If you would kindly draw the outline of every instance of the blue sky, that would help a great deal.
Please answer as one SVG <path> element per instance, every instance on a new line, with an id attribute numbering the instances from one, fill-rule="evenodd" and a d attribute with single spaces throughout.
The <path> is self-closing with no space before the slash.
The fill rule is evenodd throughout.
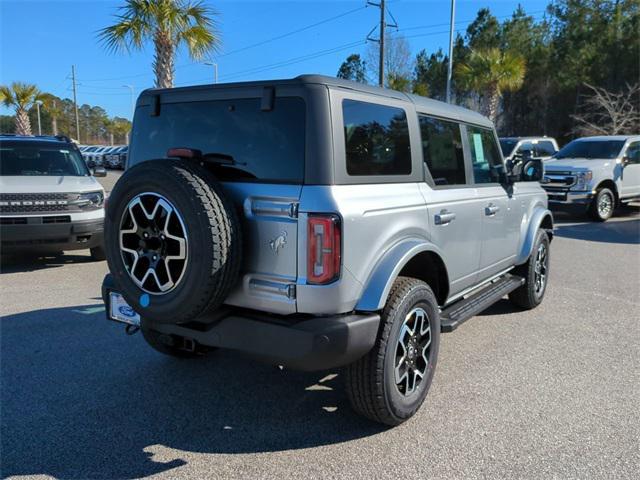
<path id="1" fill-rule="evenodd" d="M 50 92 L 58 96 L 71 98 L 70 66 L 75 63 L 78 82 L 78 102 L 103 106 L 109 114 L 131 118 L 131 93 L 127 85 L 133 85 L 136 94 L 154 84 L 151 66 L 153 51 L 150 45 L 142 51 L 129 54 L 111 54 L 96 40 L 96 31 L 110 24 L 122 1 L 60 0 L 0 0 L 0 83 L 5 84 L 18 80 L 37 84 L 41 90 Z M 342 61 L 351 53 L 366 53 L 365 37 L 379 20 L 379 9 L 367 5 L 364 0 L 317 1 L 311 0 L 278 1 L 266 0 L 206 0 L 217 12 L 222 45 L 214 61 L 219 64 L 219 82 L 293 77 L 302 73 L 317 73 L 335 75 Z M 424 47 L 428 52 L 447 48 L 450 0 L 387 0 L 388 7 L 415 54 Z M 542 16 L 548 0 L 502 0 L 498 1 L 456 0 L 456 29 L 463 32 L 481 7 L 488 7 L 500 19 L 507 18 L 520 2 L 537 18 Z M 182 51 L 176 60 L 176 85 L 213 83 L 213 67 L 193 62 Z M 289 32 L 300 29 L 304 31 L 285 36 Z M 0 107 L 0 114 L 9 112 Z"/>

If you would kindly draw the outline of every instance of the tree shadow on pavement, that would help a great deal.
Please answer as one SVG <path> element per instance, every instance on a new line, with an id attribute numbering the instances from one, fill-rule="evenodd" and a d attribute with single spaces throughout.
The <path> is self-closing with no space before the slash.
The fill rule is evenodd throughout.
<path id="1" fill-rule="evenodd" d="M 61 267 L 68 264 L 85 263 L 95 262 L 91 257 L 87 249 L 85 254 L 79 253 L 58 253 L 42 254 L 34 253 L 2 254 L 0 257 L 0 274 L 9 273 L 19 273 L 30 272 L 45 269 Z"/>
<path id="2" fill-rule="evenodd" d="M 107 321 L 96 305 L 28 312 L 0 319 L 0 371 L 2 476 L 42 474 L 60 478 L 140 478 L 185 465 L 182 451 L 228 454 L 288 450 L 342 442 L 383 432 L 385 428 L 358 417 L 350 409 L 341 387 L 338 372 L 298 373 L 254 362 L 231 352 L 217 352 L 201 359 L 185 360 L 164 357 L 146 345 L 140 335 L 126 337 L 121 325 Z"/>

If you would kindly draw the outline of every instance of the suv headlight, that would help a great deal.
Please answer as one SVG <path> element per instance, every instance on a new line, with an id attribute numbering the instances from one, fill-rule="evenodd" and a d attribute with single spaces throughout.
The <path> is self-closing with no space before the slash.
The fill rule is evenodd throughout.
<path id="1" fill-rule="evenodd" d="M 81 207 L 86 208 L 88 207 L 93 208 L 98 208 L 103 206 L 104 200 L 104 196 L 103 192 L 99 191 L 93 192 L 88 192 L 80 194 L 78 199 Z"/>
<path id="2" fill-rule="evenodd" d="M 576 183 L 573 188 L 577 190 L 585 190 L 589 188 L 589 184 L 593 177 L 592 171 L 586 171 L 584 172 L 578 172 L 576 175 Z"/>

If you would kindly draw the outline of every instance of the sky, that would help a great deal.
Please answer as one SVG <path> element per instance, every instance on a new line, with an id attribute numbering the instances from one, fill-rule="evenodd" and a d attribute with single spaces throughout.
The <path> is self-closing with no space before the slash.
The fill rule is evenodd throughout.
<path id="1" fill-rule="evenodd" d="M 154 78 L 152 71 L 153 48 L 149 44 L 142 51 L 116 54 L 108 52 L 98 41 L 96 31 L 114 22 L 114 16 L 125 0 L 39 0 L 0 0 L 0 84 L 8 84 L 14 81 L 34 83 L 42 90 L 64 98 L 71 98 L 71 65 L 76 67 L 78 104 L 101 105 L 110 116 L 132 117 L 132 92 L 137 96 L 143 89 L 153 86 Z M 270 0 L 204 0 L 206 4 L 215 9 L 221 41 L 220 50 L 209 60 L 218 64 L 218 82 L 264 79 L 289 78 L 305 73 L 335 75 L 341 63 L 351 53 L 367 54 L 366 37 L 379 21 L 380 10 L 362 0 L 319 1 L 315 0 L 274 1 Z M 387 0 L 387 8 L 398 26 L 396 35 L 404 34 L 414 54 L 423 49 L 432 52 L 441 47 L 446 52 L 448 48 L 448 30 L 451 0 Z M 480 8 L 487 7 L 501 20 L 508 18 L 520 2 L 533 17 L 541 18 L 549 0 L 456 0 L 456 31 L 463 33 Z M 213 83 L 215 67 L 191 60 L 184 51 L 179 51 L 176 59 L 175 86 Z M 0 114 L 12 113 L 1 106 Z"/>

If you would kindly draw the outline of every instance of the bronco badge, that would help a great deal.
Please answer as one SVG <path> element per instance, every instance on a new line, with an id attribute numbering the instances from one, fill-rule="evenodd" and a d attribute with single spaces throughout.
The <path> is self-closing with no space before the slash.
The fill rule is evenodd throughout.
<path id="1" fill-rule="evenodd" d="M 279 249 L 283 248 L 286 244 L 287 233 L 286 231 L 282 231 L 280 235 L 269 242 L 269 245 L 272 250 L 277 254 L 279 253 Z"/>

